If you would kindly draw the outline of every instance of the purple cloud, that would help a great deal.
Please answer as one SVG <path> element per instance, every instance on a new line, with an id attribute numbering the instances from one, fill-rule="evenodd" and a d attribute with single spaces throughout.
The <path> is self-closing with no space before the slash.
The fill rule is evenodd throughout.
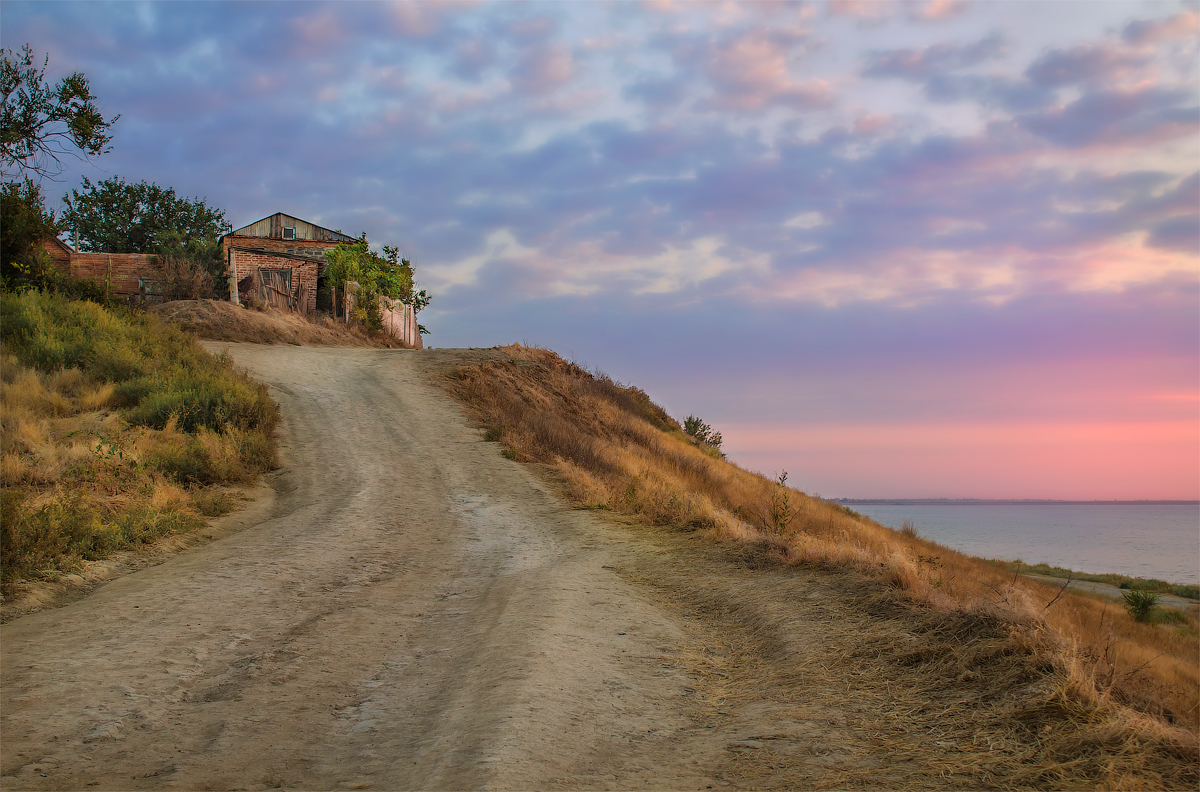
<path id="1" fill-rule="evenodd" d="M 1057 49 L 1046 52 L 1031 64 L 1024 74 L 1032 83 L 1043 86 L 1056 87 L 1080 83 L 1096 85 L 1109 84 L 1147 66 L 1151 58 L 1145 53 L 1131 51 L 1111 41 L 1098 44 L 1081 45 L 1067 49 Z"/>
<path id="2" fill-rule="evenodd" d="M 1179 138 L 1194 135 L 1200 126 L 1200 107 L 1196 106 L 1194 92 L 1147 87 L 1143 89 L 1121 90 L 1096 90 L 1065 106 L 1020 116 L 1017 121 L 1021 127 L 1058 145 L 1074 148 L 1090 145 L 1124 146 Z"/>
<path id="3" fill-rule="evenodd" d="M 984 38 L 966 45 L 941 43 L 922 49 L 905 49 L 876 52 L 870 55 L 868 64 L 862 75 L 869 77 L 891 77 L 919 81 L 950 71 L 955 71 L 973 67 L 1007 53 L 1008 45 L 1004 36 L 996 31 Z"/>
<path id="4" fill-rule="evenodd" d="M 1148 20 L 1136 20 L 1127 24 L 1122 32 L 1122 38 L 1129 43 L 1137 45 L 1148 45 L 1171 39 L 1194 39 L 1200 31 L 1200 14 L 1193 8 L 1167 18 Z"/>

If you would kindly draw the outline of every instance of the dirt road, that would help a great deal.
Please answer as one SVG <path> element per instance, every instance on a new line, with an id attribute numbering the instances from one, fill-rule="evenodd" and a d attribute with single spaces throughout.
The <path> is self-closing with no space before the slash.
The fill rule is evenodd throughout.
<path id="1" fill-rule="evenodd" d="M 971 786 L 978 777 L 953 777 L 954 756 L 973 738 L 945 716 L 970 690 L 938 703 L 940 682 L 871 674 L 866 662 L 922 643 L 915 627 L 903 631 L 850 576 L 764 567 L 757 550 L 720 547 L 691 534 L 640 527 L 565 506 L 549 485 L 481 439 L 451 400 L 429 384 L 428 370 L 469 352 L 339 349 L 229 344 L 236 361 L 270 384 L 285 416 L 282 470 L 269 519 L 111 582 L 83 600 L 20 618 L 2 626 L 1 786 L 8 789 L 226 789 L 721 788 L 733 786 Z M 937 719 L 920 720 L 932 700 Z"/>

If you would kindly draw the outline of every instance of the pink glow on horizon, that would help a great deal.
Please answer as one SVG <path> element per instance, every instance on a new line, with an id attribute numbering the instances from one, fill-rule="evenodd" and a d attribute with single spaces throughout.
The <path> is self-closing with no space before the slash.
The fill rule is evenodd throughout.
<path id="1" fill-rule="evenodd" d="M 939 497 L 1111 499 L 1200 499 L 1200 421 L 1190 420 L 1116 423 L 1059 423 L 871 425 L 838 424 L 774 426 L 738 424 L 722 426 L 727 454 L 739 464 L 771 475 L 786 468 L 795 487 L 830 497 Z"/>

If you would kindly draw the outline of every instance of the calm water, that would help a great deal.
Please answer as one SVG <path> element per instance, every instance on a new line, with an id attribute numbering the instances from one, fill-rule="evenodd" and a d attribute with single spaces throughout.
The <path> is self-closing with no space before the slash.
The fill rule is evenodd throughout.
<path id="1" fill-rule="evenodd" d="M 1090 573 L 1117 573 L 1184 583 L 1200 583 L 1200 504 L 1138 505 L 1092 504 L 935 504 L 846 504 L 852 509 L 890 527 L 899 528 L 905 520 L 911 520 L 921 536 L 973 556 L 1011 560 L 1018 558 L 1029 563 L 1043 562 Z"/>

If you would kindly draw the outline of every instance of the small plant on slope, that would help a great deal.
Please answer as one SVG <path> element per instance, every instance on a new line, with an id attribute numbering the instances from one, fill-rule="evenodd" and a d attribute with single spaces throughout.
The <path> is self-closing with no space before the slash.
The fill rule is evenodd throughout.
<path id="1" fill-rule="evenodd" d="M 1158 602 L 1158 594 L 1142 589 L 1131 589 L 1124 592 L 1123 597 L 1126 609 L 1135 621 L 1143 623 L 1150 621 L 1152 613 Z"/>
<path id="2" fill-rule="evenodd" d="M 788 539 L 800 531 L 791 527 L 793 523 L 799 515 L 799 511 L 792 505 L 790 488 L 786 486 L 788 472 L 782 471 L 774 483 L 769 494 L 760 505 L 756 516 L 761 526 L 768 532 Z"/>
<path id="3" fill-rule="evenodd" d="M 704 446 L 710 449 L 724 459 L 724 455 L 719 451 L 723 440 L 721 433 L 713 431 L 712 427 L 696 416 L 690 415 L 684 420 L 684 432 L 698 441 Z"/>

